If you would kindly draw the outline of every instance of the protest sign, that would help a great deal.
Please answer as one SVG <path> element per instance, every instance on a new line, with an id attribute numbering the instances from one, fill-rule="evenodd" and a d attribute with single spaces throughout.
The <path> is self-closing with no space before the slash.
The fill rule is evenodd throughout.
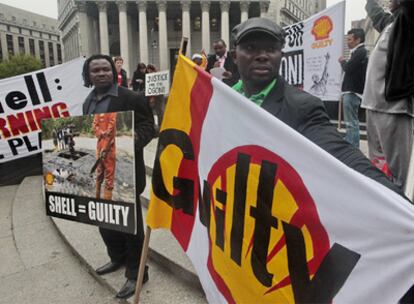
<path id="1" fill-rule="evenodd" d="M 44 186 L 46 210 L 47 215 L 99 226 L 105 228 L 134 234 L 136 230 L 136 211 L 134 161 L 134 145 L 133 112 L 120 112 L 116 113 L 107 113 L 84 116 L 43 120 L 42 133 Z"/>
<path id="2" fill-rule="evenodd" d="M 81 75 L 84 59 L 80 58 L 64 64 L 30 73 L 6 79 L 0 81 L 0 163 L 6 162 L 42 152 L 40 139 L 41 119 L 65 117 L 82 114 L 82 104 L 90 90 L 84 87 Z"/>
<path id="3" fill-rule="evenodd" d="M 341 93 L 341 84 L 342 70 L 340 65 L 337 60 L 342 56 L 343 50 L 345 0 L 314 15 L 307 19 L 284 28 L 287 34 L 286 39 L 286 44 L 284 50 L 284 56 L 281 61 L 280 74 L 291 84 L 299 87 L 323 100 L 338 100 Z"/>
<path id="4" fill-rule="evenodd" d="M 145 96 L 167 95 L 168 95 L 169 91 L 169 72 L 167 69 L 166 71 L 162 71 L 153 73 L 146 74 L 145 77 Z"/>

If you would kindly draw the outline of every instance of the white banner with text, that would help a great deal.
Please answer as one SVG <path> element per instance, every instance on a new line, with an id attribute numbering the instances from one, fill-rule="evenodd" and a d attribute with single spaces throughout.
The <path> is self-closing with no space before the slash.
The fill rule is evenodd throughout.
<path id="1" fill-rule="evenodd" d="M 89 93 L 90 89 L 83 86 L 81 74 L 85 58 L 79 58 L 69 62 L 53 67 L 1 80 L 0 83 L 0 163 L 39 153 L 41 152 L 41 142 L 40 138 L 41 130 L 41 120 L 43 119 L 73 116 L 82 114 L 82 105 L 86 97 Z"/>
<path id="2" fill-rule="evenodd" d="M 284 28 L 287 34 L 286 39 L 286 44 L 284 50 L 284 56 L 281 61 L 280 72 L 289 83 L 299 87 L 323 100 L 338 100 L 341 92 L 342 69 L 337 59 L 343 55 L 344 33 L 344 22 L 345 0 L 314 15 L 307 19 Z"/>

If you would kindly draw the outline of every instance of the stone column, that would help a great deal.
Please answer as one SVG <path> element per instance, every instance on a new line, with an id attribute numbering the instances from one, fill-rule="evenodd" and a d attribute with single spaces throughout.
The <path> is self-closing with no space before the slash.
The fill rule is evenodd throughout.
<path id="1" fill-rule="evenodd" d="M 249 11 L 249 6 L 250 2 L 248 1 L 242 1 L 240 2 L 241 18 L 241 22 L 243 22 L 247 20 L 248 19 Z"/>
<path id="2" fill-rule="evenodd" d="M 107 2 L 97 2 L 97 4 L 99 12 L 99 21 L 100 49 L 100 53 L 102 54 L 109 55 L 109 44 L 108 25 L 107 6 Z"/>
<path id="3" fill-rule="evenodd" d="M 210 53 L 210 17 L 209 13 L 210 7 L 210 1 L 203 1 L 199 4 L 201 4 L 202 14 L 202 47 L 206 54 Z"/>
<path id="4" fill-rule="evenodd" d="M 49 43 L 51 41 L 44 40 L 44 47 L 45 61 L 45 65 L 46 67 L 50 67 L 51 63 L 50 65 L 50 60 Z"/>
<path id="5" fill-rule="evenodd" d="M 24 37 L 25 52 L 27 55 L 31 55 L 30 50 L 29 42 L 29 38 L 28 37 Z"/>
<path id="6" fill-rule="evenodd" d="M 90 54 L 89 46 L 88 27 L 88 18 L 87 13 L 86 2 L 82 1 L 84 2 L 77 2 L 78 15 L 79 21 L 78 33 L 79 37 L 79 48 L 80 56 L 84 56 L 88 57 L 92 54 Z"/>
<path id="7" fill-rule="evenodd" d="M 18 35 L 17 34 L 13 34 L 12 36 L 13 44 L 13 48 L 14 54 L 15 56 L 19 54 L 20 54 L 18 39 Z"/>
<path id="8" fill-rule="evenodd" d="M 129 78 L 130 77 L 129 64 L 129 40 L 128 29 L 127 6 L 127 2 L 125 1 L 117 1 L 118 8 L 119 12 L 119 19 L 120 41 L 120 50 L 121 54 L 120 55 L 123 59 L 124 62 L 123 67 L 126 71 Z"/>
<path id="9" fill-rule="evenodd" d="M 220 2 L 221 14 L 221 39 L 223 39 L 227 45 L 228 47 L 229 45 L 230 40 L 229 33 L 229 15 L 230 1 L 226 0 L 224 0 Z"/>
<path id="10" fill-rule="evenodd" d="M 162 70 L 166 70 L 169 68 L 168 65 L 169 59 L 168 48 L 167 25 L 167 18 L 166 14 L 167 6 L 167 2 L 164 0 L 162 0 L 157 2 L 158 9 L 159 13 L 159 54 L 160 58 L 159 59 L 160 65 L 159 69 Z"/>
<path id="11" fill-rule="evenodd" d="M 0 39 L 1 47 L 3 55 L 3 60 L 7 60 L 9 57 L 7 46 L 6 33 L 4 32 L 0 32 Z"/>
<path id="12" fill-rule="evenodd" d="M 146 12 L 147 6 L 147 2 L 145 1 L 137 1 L 139 18 L 139 38 L 140 58 L 140 62 L 144 62 L 145 64 L 149 63 L 148 44 L 148 39 L 147 20 L 147 16 Z"/>
<path id="13" fill-rule="evenodd" d="M 260 17 L 267 17 L 267 13 L 269 6 L 269 1 L 260 1 Z"/>
<path id="14" fill-rule="evenodd" d="M 40 53 L 39 39 L 35 39 L 35 57 L 40 60 L 41 60 Z"/>
<path id="15" fill-rule="evenodd" d="M 188 43 L 185 55 L 189 57 L 191 56 L 191 34 L 190 13 L 190 8 L 191 2 L 187 0 L 183 0 L 182 2 L 181 0 L 182 16 L 182 37 L 187 37 L 188 39 Z"/>
<path id="16" fill-rule="evenodd" d="M 58 58 L 57 45 L 59 43 L 55 43 L 54 41 L 53 46 L 53 51 L 55 63 L 55 65 L 59 64 Z"/>

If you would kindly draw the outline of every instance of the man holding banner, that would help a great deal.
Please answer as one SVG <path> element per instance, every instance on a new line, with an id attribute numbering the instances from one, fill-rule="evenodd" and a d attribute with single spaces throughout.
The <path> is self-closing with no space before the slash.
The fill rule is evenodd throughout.
<path id="1" fill-rule="evenodd" d="M 251 18 L 234 28 L 232 32 L 235 43 L 234 59 L 239 71 L 241 79 L 233 88 L 293 128 L 350 167 L 374 179 L 402 195 L 402 190 L 395 186 L 378 170 L 371 165 L 369 161 L 359 150 L 354 148 L 342 139 L 340 135 L 331 124 L 322 102 L 320 99 L 287 84 L 278 72 L 282 56 L 282 49 L 285 42 L 283 29 L 270 20 L 262 18 Z"/>
<path id="2" fill-rule="evenodd" d="M 152 190 L 147 222 L 151 229 L 168 228 L 192 261 L 210 303 L 412 303 L 411 288 L 414 281 L 414 261 L 412 254 L 414 247 L 414 207 L 401 194 L 401 190 L 395 186 L 364 157 L 360 151 L 344 140 L 331 124 L 321 100 L 286 84 L 278 73 L 284 39 L 283 30 L 269 19 L 253 18 L 237 26 L 233 31 L 236 48 L 234 55 L 242 80 L 235 88 L 240 94 L 230 89 L 220 81 L 201 70 L 190 60 L 181 54 L 178 59 L 173 82 L 159 138 L 159 145 L 153 171 Z"/>
<path id="3" fill-rule="evenodd" d="M 111 261 L 96 270 L 97 273 L 101 275 L 115 271 L 125 264 L 126 268 L 125 275 L 127 280 L 116 296 L 119 298 L 127 298 L 134 294 L 138 272 L 139 262 L 143 244 L 144 236 L 140 200 L 140 195 L 144 189 L 145 185 L 145 167 L 143 157 L 143 147 L 153 138 L 154 132 L 154 123 L 152 115 L 148 105 L 142 97 L 136 93 L 118 85 L 117 82 L 117 71 L 113 61 L 109 56 L 103 55 L 93 55 L 85 61 L 83 71 L 84 84 L 87 88 L 93 86 L 94 90 L 87 97 L 83 105 L 83 113 L 88 114 L 109 113 L 134 110 L 135 148 L 135 195 L 137 206 L 137 234 L 134 235 L 103 228 L 98 228 L 107 248 Z M 144 278 L 144 282 L 148 280 L 148 271 L 146 266 Z M 109 126 L 107 130 L 100 130 L 100 133 L 109 132 Z M 108 191 L 105 198 L 110 199 L 110 194 Z"/>

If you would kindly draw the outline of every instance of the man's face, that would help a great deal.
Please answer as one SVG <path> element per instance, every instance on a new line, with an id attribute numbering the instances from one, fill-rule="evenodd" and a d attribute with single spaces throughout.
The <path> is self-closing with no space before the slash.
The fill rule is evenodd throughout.
<path id="1" fill-rule="evenodd" d="M 347 44 L 349 49 L 353 49 L 355 47 L 360 43 L 360 39 L 359 38 L 355 38 L 353 34 L 348 34 L 347 37 Z"/>
<path id="2" fill-rule="evenodd" d="M 234 56 L 242 81 L 256 88 L 261 89 L 278 76 L 282 54 L 282 43 L 266 33 L 257 32 L 247 35 L 237 46 Z"/>
<path id="3" fill-rule="evenodd" d="M 389 4 L 389 8 L 392 13 L 394 13 L 400 6 L 400 1 L 398 0 L 390 0 Z"/>
<path id="4" fill-rule="evenodd" d="M 89 67 L 89 77 L 92 84 L 96 89 L 108 88 L 108 87 L 112 86 L 113 82 L 113 76 L 111 64 L 105 59 L 95 59 L 90 62 Z"/>
<path id="5" fill-rule="evenodd" d="M 226 50 L 226 48 L 223 43 L 219 41 L 219 42 L 214 43 L 213 46 L 215 53 L 217 56 L 221 57 L 225 54 Z"/>
<path id="6" fill-rule="evenodd" d="M 116 62 L 115 60 L 115 65 L 118 72 L 122 69 L 123 64 L 123 60 L 117 60 Z"/>

